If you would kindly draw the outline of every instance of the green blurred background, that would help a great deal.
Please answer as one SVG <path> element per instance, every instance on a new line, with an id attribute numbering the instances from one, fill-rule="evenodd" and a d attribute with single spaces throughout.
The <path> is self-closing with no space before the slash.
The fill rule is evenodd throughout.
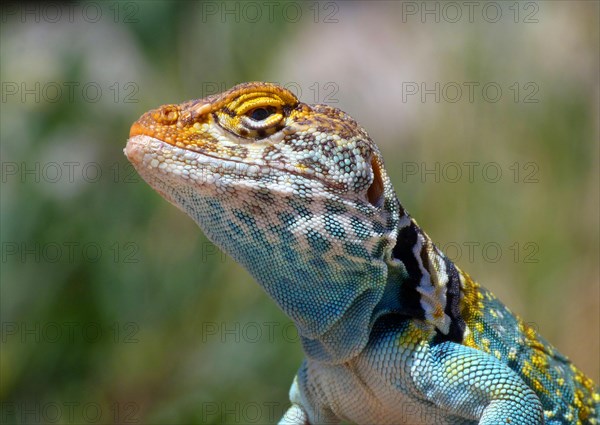
<path id="1" fill-rule="evenodd" d="M 122 154 L 131 123 L 151 107 L 205 96 L 244 81 L 260 80 L 283 83 L 308 103 L 327 103 L 347 111 L 361 123 L 380 146 L 400 200 L 436 242 L 465 270 L 494 292 L 597 382 L 600 376 L 599 201 L 599 2 L 473 2 L 472 10 L 463 3 L 417 2 L 151 2 L 3 4 L 1 26 L 1 253 L 0 422 L 5 423 L 274 423 L 286 408 L 288 387 L 303 356 L 291 323 L 241 267 L 215 249 L 190 219 L 165 201 L 136 176 Z"/>

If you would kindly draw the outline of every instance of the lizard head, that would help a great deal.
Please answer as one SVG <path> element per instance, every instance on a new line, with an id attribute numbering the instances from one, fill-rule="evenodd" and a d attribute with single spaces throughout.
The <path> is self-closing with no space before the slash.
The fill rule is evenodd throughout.
<path id="1" fill-rule="evenodd" d="M 334 197 L 344 197 L 355 202 L 369 204 L 376 208 L 383 206 L 386 184 L 390 187 L 379 151 L 367 134 L 353 119 L 341 110 L 325 105 L 309 105 L 302 103 L 289 91 L 277 85 L 265 83 L 247 83 L 236 86 L 222 94 L 180 104 L 164 105 L 143 115 L 130 129 L 131 142 L 125 152 L 135 165 L 144 160 L 140 155 L 145 149 L 140 149 L 139 136 L 148 136 L 180 149 L 172 152 L 195 152 L 205 157 L 210 164 L 197 166 L 205 179 L 213 171 L 223 178 L 227 177 L 233 180 L 285 182 L 283 190 L 303 185 L 313 187 L 315 191 L 327 191 Z M 165 175 L 173 168 L 191 169 L 172 156 L 172 161 L 162 164 L 161 172 Z M 207 183 L 202 179 L 196 179 L 196 184 Z M 144 165 L 157 164 L 151 161 Z"/>
<path id="2" fill-rule="evenodd" d="M 143 115 L 132 125 L 125 153 L 138 172 L 152 187 L 194 219 L 212 241 L 245 266 L 296 322 L 303 337 L 316 338 L 333 331 L 341 316 L 353 309 L 358 298 L 369 298 L 359 306 L 372 309 L 381 297 L 385 283 L 385 257 L 389 256 L 395 242 L 401 209 L 386 173 L 378 148 L 355 120 L 341 110 L 325 105 L 309 105 L 301 102 L 289 91 L 277 85 L 265 83 L 244 83 L 221 94 L 179 104 L 164 105 Z M 370 311 L 353 312 L 357 321 L 370 321 Z"/>

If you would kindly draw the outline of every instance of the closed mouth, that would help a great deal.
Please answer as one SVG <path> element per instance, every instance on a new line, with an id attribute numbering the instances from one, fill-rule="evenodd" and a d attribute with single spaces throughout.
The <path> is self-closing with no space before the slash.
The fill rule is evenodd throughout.
<path id="1" fill-rule="evenodd" d="M 291 174 L 317 181 L 331 189 L 340 189 L 339 185 L 334 184 L 312 174 L 310 169 L 300 170 L 293 166 L 279 162 L 274 164 L 264 165 L 253 163 L 248 163 L 234 159 L 224 158 L 195 150 L 187 149 L 173 145 L 149 135 L 143 126 L 134 123 L 130 133 L 130 137 L 124 150 L 125 154 L 132 163 L 142 165 L 148 165 L 153 168 L 166 168 L 174 174 L 180 174 L 185 173 L 185 166 L 180 171 L 176 167 L 170 170 L 166 162 L 161 163 L 153 156 L 159 156 L 161 151 L 168 149 L 174 157 L 178 158 L 178 162 L 192 166 L 189 162 L 195 161 L 198 165 L 215 166 L 227 174 L 236 174 L 253 178 L 263 175 L 268 175 L 273 169 L 282 173 Z M 236 169 L 235 173 L 230 172 Z"/>

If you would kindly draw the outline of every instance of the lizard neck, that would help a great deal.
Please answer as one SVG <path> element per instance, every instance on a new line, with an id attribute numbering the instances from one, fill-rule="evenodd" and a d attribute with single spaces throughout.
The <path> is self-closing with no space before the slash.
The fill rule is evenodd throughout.
<path id="1" fill-rule="evenodd" d="M 313 360 L 330 363 L 342 363 L 358 355 L 367 344 L 373 324 L 383 315 L 394 314 L 423 320 L 434 326 L 442 337 L 456 341 L 462 340 L 465 325 L 459 314 L 460 284 L 457 269 L 432 243 L 394 198 L 385 201 L 382 211 L 372 214 L 364 222 L 348 220 L 344 204 L 294 196 L 275 200 L 268 206 L 257 203 L 242 209 L 227 204 L 228 200 L 190 192 L 190 201 L 183 204 L 184 209 L 200 226 L 212 241 L 246 268 L 263 288 L 295 323 L 306 355 Z M 326 233 L 328 227 L 340 240 Z"/>

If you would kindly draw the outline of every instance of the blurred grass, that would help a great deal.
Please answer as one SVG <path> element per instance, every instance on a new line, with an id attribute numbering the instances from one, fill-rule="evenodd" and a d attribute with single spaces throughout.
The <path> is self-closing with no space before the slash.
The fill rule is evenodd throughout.
<path id="1" fill-rule="evenodd" d="M 50 423 L 50 407 L 59 405 L 60 423 L 89 423 L 95 405 L 100 409 L 99 423 L 246 423 L 258 409 L 259 423 L 275 422 L 287 405 L 287 389 L 303 356 L 298 342 L 281 331 L 290 322 L 236 263 L 217 252 L 191 221 L 132 174 L 121 152 L 132 121 L 154 106 L 205 96 L 208 90 L 250 80 L 278 81 L 300 87 L 304 102 L 324 101 L 331 81 L 338 90 L 328 99 L 361 122 L 381 147 L 401 201 L 438 244 L 463 248 L 458 264 L 493 291 L 595 380 L 599 379 L 598 178 L 598 3 L 539 3 L 539 23 L 527 25 L 506 19 L 494 25 L 485 22 L 435 23 L 401 19 L 401 2 L 339 3 L 333 24 L 323 22 L 329 3 L 319 3 L 320 19 L 316 24 L 310 4 L 302 6 L 303 16 L 295 23 L 276 12 L 274 22 L 206 16 L 206 2 L 129 2 L 104 4 L 105 18 L 93 24 L 81 19 L 51 23 L 6 13 L 1 30 L 3 97 L 8 83 L 99 83 L 104 93 L 97 103 L 78 97 L 53 102 L 10 96 L 3 100 L 0 120 L 2 168 L 1 227 L 2 231 L 0 385 L 2 423 Z M 427 82 L 429 88 L 436 82 L 498 82 L 506 92 L 500 102 L 424 102 L 414 97 L 402 103 L 402 82 Z M 455 182 L 405 174 L 407 164 L 443 165 L 469 161 L 500 164 L 504 175 L 496 184 L 479 177 Z M 538 103 L 511 102 L 508 88 L 513 82 L 538 84 Z M 65 174 L 58 180 L 8 173 L 13 165 L 20 171 L 57 162 Z M 504 255 L 497 261 L 486 261 L 479 250 L 470 261 L 465 243 L 498 243 Z M 537 165 L 536 183 L 512 182 L 511 163 Z M 114 6 L 135 10 L 135 22 L 113 21 Z M 89 182 L 80 174 L 83 164 L 97 164 L 102 176 Z M 538 247 L 534 263 L 523 262 L 528 241 Z M 65 160 L 79 164 L 73 180 L 67 179 Z M 75 403 L 73 421 L 66 415 L 69 403 Z M 126 103 L 132 81 L 139 90 Z M 54 262 L 52 248 L 58 246 L 63 256 Z M 115 103 L 111 87 L 116 81 L 120 90 Z M 519 243 L 518 262 L 509 247 Z M 223 8 L 224 2 L 207 2 Z"/>

